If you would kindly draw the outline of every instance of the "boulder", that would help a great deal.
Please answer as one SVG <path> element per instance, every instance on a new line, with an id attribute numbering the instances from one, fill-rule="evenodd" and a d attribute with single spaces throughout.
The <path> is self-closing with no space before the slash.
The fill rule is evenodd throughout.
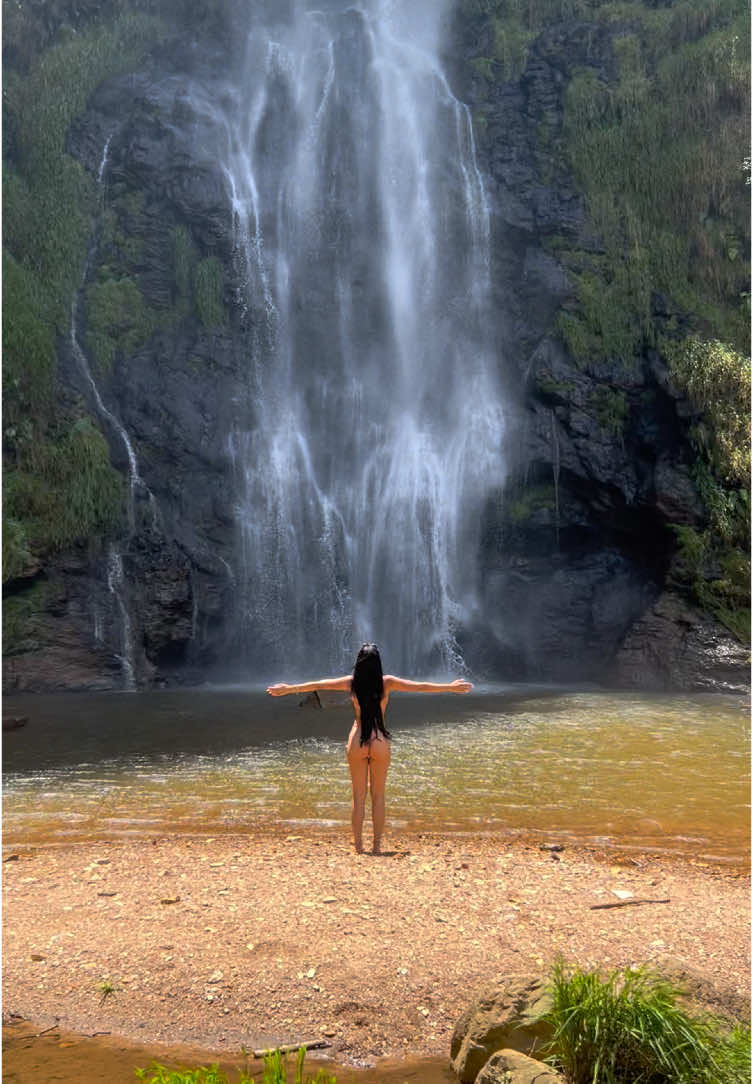
<path id="1" fill-rule="evenodd" d="M 564 1084 L 564 1078 L 550 1067 L 519 1052 L 512 1050 L 502 1050 L 492 1055 L 476 1078 L 475 1084 Z"/>
<path id="2" fill-rule="evenodd" d="M 618 684 L 631 688 L 688 689 L 717 692 L 746 693 L 750 686 L 750 649 L 736 640 L 729 632 L 707 615 L 700 612 L 674 592 L 665 591 L 645 612 L 629 631 L 617 655 L 614 675 Z"/>
<path id="3" fill-rule="evenodd" d="M 452 1037 L 450 1054 L 453 1068 L 462 1084 L 472 1084 L 493 1053 L 504 1049 L 529 1054 L 552 1038 L 552 1027 L 543 1017 L 552 1007 L 551 997 L 544 979 L 527 976 L 513 976 L 479 995 L 457 1023 Z"/>

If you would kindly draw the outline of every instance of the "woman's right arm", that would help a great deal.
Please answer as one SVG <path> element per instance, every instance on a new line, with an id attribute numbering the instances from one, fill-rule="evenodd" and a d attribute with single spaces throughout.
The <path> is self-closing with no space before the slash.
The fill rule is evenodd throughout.
<path id="1" fill-rule="evenodd" d="M 278 696 L 323 691 L 350 691 L 352 679 L 351 674 L 341 677 L 294 684 L 277 683 L 268 687 L 266 691 L 269 695 Z"/>
<path id="2" fill-rule="evenodd" d="M 456 679 L 450 683 L 420 682 L 414 681 L 390 675 L 384 675 L 384 687 L 386 692 L 400 691 L 438 693 L 442 692 L 467 693 L 473 688 L 472 683 L 464 679 Z"/>

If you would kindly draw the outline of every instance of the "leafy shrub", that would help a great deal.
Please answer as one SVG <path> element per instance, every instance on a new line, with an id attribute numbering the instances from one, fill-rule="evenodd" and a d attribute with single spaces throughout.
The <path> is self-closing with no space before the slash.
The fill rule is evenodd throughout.
<path id="1" fill-rule="evenodd" d="M 695 428 L 694 435 L 698 450 L 705 453 L 715 473 L 722 481 L 750 486 L 750 401 L 751 361 L 732 347 L 719 341 L 704 341 L 694 335 L 680 343 L 665 343 L 665 352 L 670 363 L 670 373 L 678 387 L 687 395 L 693 405 L 704 414 L 704 421 Z"/>

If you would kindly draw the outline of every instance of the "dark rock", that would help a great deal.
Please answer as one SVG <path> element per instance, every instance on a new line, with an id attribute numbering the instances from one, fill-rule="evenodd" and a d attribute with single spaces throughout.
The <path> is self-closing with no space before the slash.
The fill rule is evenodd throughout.
<path id="1" fill-rule="evenodd" d="M 318 710 L 322 710 L 322 705 L 318 691 L 313 691 L 305 696 L 304 699 L 299 702 L 299 707 L 310 708 Z"/>
<path id="2" fill-rule="evenodd" d="M 666 518 L 667 522 L 682 524 L 692 524 L 696 525 L 705 519 L 705 513 L 688 467 L 683 463 L 672 462 L 668 454 L 663 454 L 658 460 L 654 469 L 655 505 L 660 514 Z"/>
<path id="3" fill-rule="evenodd" d="M 691 606 L 675 593 L 667 591 L 651 604 L 631 627 L 617 653 L 614 672 L 617 682 L 626 687 L 651 689 L 717 691 L 740 693 L 748 691 L 750 678 L 750 651 L 715 621 Z"/>

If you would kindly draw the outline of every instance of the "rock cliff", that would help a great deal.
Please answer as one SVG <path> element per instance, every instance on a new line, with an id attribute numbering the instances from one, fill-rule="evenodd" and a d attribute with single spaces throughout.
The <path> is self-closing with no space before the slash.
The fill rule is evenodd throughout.
<path id="1" fill-rule="evenodd" d="M 132 71 L 103 82 L 67 132 L 66 152 L 83 165 L 97 194 L 86 272 L 77 297 L 78 339 L 110 418 L 97 408 L 86 373 L 70 340 L 57 344 L 62 394 L 86 401 L 107 437 L 112 462 L 133 490 L 131 519 L 108 549 L 81 545 L 51 557 L 7 585 L 20 616 L 6 651 L 5 683 L 10 690 L 119 687 L 123 682 L 121 602 L 129 613 L 132 663 L 137 683 L 192 682 L 233 668 L 241 659 L 237 584 L 236 469 L 227 438 L 251 394 L 248 364 L 256 328 L 245 304 L 234 245 L 232 208 L 217 152 L 219 137 L 210 105 L 227 93 L 228 38 L 174 33 Z M 575 362 L 557 329 L 557 314 L 575 305 L 573 283 L 560 254 L 563 245 L 598 253 L 600 247 L 561 145 L 565 91 L 574 71 L 591 68 L 606 85 L 615 78 L 614 27 L 572 21 L 544 31 L 532 44 L 520 76 L 504 79 L 471 63 L 484 30 L 456 24 L 447 46 L 447 64 L 456 92 L 473 110 L 479 156 L 491 202 L 494 302 L 500 315 L 499 363 L 516 408 L 515 469 L 486 505 L 478 566 L 487 614 L 458 635 L 469 667 L 493 679 L 598 680 L 644 687 L 737 687 L 745 682 L 746 653 L 726 631 L 675 593 L 670 577 L 676 548 L 672 524 L 702 525 L 706 516 L 692 476 L 691 407 L 673 385 L 658 351 L 646 350 L 630 368 L 609 360 L 585 368 Z M 652 300 L 656 323 L 684 319 L 658 292 Z M 107 568 L 114 544 L 123 565 L 120 601 Z M 135 458 L 137 484 L 120 429 L 127 431 Z M 703 640 L 703 667 L 695 668 L 699 640 Z"/>

